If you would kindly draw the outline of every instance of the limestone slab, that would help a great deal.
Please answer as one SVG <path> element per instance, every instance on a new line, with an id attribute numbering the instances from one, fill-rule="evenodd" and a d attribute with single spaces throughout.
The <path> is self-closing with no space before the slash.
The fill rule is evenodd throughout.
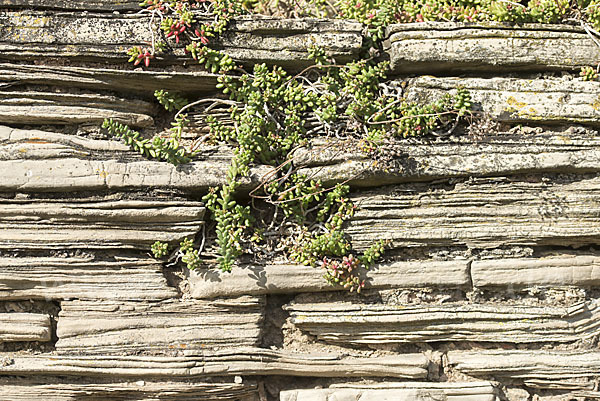
<path id="1" fill-rule="evenodd" d="M 570 70 L 589 65 L 595 65 L 600 57 L 600 50 L 582 27 L 576 26 L 553 24 L 525 24 L 513 25 L 506 23 L 489 22 L 483 23 L 427 22 L 425 23 L 395 24 L 388 27 L 389 38 L 386 47 L 389 54 L 393 72 L 399 74 L 480 71 L 484 72 L 497 71 L 527 71 Z"/>
<path id="2" fill-rule="evenodd" d="M 501 380 L 513 379 L 522 381 L 526 384 L 530 382 L 538 388 L 561 389 L 593 389 L 593 381 L 600 373 L 600 354 L 594 351 L 526 350 L 481 350 L 479 351 L 449 351 L 448 356 L 448 363 L 452 368 L 470 376 L 481 377 L 495 377 Z"/>
<path id="3" fill-rule="evenodd" d="M 232 348 L 222 351 L 187 352 L 188 356 L 167 357 L 163 356 L 79 356 L 43 355 L 33 356 L 7 355 L 8 362 L 0 366 L 0 375 L 36 376 L 41 375 L 47 376 L 116 377 L 120 379 L 136 377 L 154 377 L 185 378 L 217 376 L 261 376 L 265 375 L 284 376 L 321 377 L 393 377 L 409 379 L 422 379 L 426 377 L 429 361 L 424 354 L 406 354 L 391 356 L 360 358 L 331 353 L 325 354 L 300 354 L 256 348 L 247 348 L 241 349 Z"/>
<path id="4" fill-rule="evenodd" d="M 159 36 L 157 17 L 152 24 L 149 14 L 137 14 L 123 15 L 73 12 L 55 13 L 40 11 L 5 11 L 0 16 L 0 24 L 6 28 L 0 33 L 0 60 L 20 60 L 64 58 L 78 60 L 108 61 L 126 63 L 128 58 L 126 51 L 133 46 L 143 45 L 152 38 L 152 31 Z M 362 43 L 361 24 L 349 21 L 333 21 L 313 19 L 282 19 L 267 17 L 240 17 L 231 23 L 230 29 L 213 44 L 237 61 L 250 63 L 267 62 L 296 67 L 309 65 L 308 49 L 312 46 L 320 46 L 330 55 L 341 61 L 347 61 L 357 56 Z M 185 58 L 183 46 L 176 47 L 175 56 L 158 57 L 152 65 L 179 62 Z"/>
<path id="5" fill-rule="evenodd" d="M 94 381 L 72 380 L 62 378 L 37 379 L 33 378 L 0 378 L 0 387 L 2 391 L 0 395 L 0 401 L 27 401 L 44 398 L 56 401 L 65 401 L 102 399 L 120 401 L 129 401 L 133 400 L 146 401 L 155 400 L 184 401 L 258 401 L 257 383 L 253 381 L 245 381 L 239 384 L 231 381 L 212 381 L 202 382 L 180 381 L 158 381 L 151 378 L 145 378 L 141 380 L 121 380 L 117 378 L 113 381 L 98 380 Z"/>
<path id="6" fill-rule="evenodd" d="M 387 161 L 372 160 L 365 152 L 360 151 L 360 144 L 353 141 L 321 140 L 314 140 L 310 147 L 298 150 L 294 155 L 294 160 L 300 168 L 299 172 L 310 178 L 319 179 L 329 185 L 339 182 L 347 182 L 356 187 L 370 187 L 389 184 L 419 181 L 429 181 L 441 178 L 473 176 L 498 176 L 536 172 L 540 173 L 560 171 L 564 173 L 577 172 L 582 173 L 600 171 L 600 142 L 595 135 L 580 135 L 566 132 L 562 133 L 543 132 L 536 134 L 517 133 L 513 134 L 505 133 L 485 136 L 481 138 L 455 137 L 438 140 L 429 138 L 401 140 L 384 145 L 381 150 Z"/>
<path id="7" fill-rule="evenodd" d="M 504 178 L 485 178 L 460 181 L 447 185 L 413 184 L 387 188 L 378 191 L 358 193 L 353 199 L 358 209 L 346 230 L 355 248 L 365 249 L 379 239 L 388 239 L 391 247 L 460 246 L 489 249 L 501 246 L 524 245 L 550 245 L 578 247 L 582 245 L 600 243 L 599 197 L 600 193 L 600 177 L 594 174 L 568 177 L 519 176 Z"/>
<path id="8" fill-rule="evenodd" d="M 0 300 L 21 300 L 34 299 L 53 300 L 76 299 L 99 300 L 161 300 L 177 296 L 177 291 L 168 285 L 162 273 L 162 266 L 155 259 L 116 257 L 112 260 L 89 257 L 4 257 L 0 258 Z"/>
<path id="9" fill-rule="evenodd" d="M 156 112 L 156 106 L 150 102 L 138 99 L 127 99 L 112 95 L 108 95 L 90 91 L 52 91 L 48 88 L 41 88 L 37 90 L 26 88 L 11 88 L 0 91 L 0 124 L 34 124 L 39 125 L 50 124 L 55 125 L 78 124 L 92 124 L 101 125 L 105 118 L 111 118 L 121 123 L 136 127 L 149 127 L 155 124 L 153 116 Z"/>
<path id="10" fill-rule="evenodd" d="M 129 92 L 137 94 L 151 95 L 156 89 L 187 92 L 214 92 L 217 81 L 217 75 L 201 70 L 199 66 L 196 72 L 192 66 L 180 71 L 147 71 L 129 68 L 118 69 L 102 67 L 85 67 L 19 64 L 13 63 L 0 63 L 0 83 L 4 83 L 13 89 L 19 85 L 51 85 L 60 87 L 83 88 L 124 92 Z"/>
<path id="11" fill-rule="evenodd" d="M 595 336 L 599 333 L 598 322 L 600 318 L 600 309 L 595 302 L 577 304 L 570 307 L 540 307 L 525 305 L 481 304 L 454 304 L 417 306 L 365 304 L 340 301 L 336 302 L 311 303 L 293 302 L 284 307 L 290 314 L 290 320 L 296 326 L 323 341 L 348 345 L 448 341 L 469 341 L 523 343 L 558 342 L 571 342 Z"/>
<path id="12" fill-rule="evenodd" d="M 76 0 L 69 0 L 57 2 L 50 0 L 0 0 L 0 8 L 9 9 L 13 8 L 18 9 L 20 8 L 29 9 L 33 8 L 37 10 L 45 9 L 56 10 L 77 10 L 100 11 L 141 11 L 140 2 L 136 0 L 94 0 L 90 1 Z"/>
<path id="13" fill-rule="evenodd" d="M 241 266 L 228 273 L 219 272 L 213 269 L 190 271 L 189 279 L 192 296 L 198 298 L 211 298 L 221 296 L 236 296 L 244 294 L 269 294 L 332 291 L 340 289 L 325 282 L 322 269 L 299 265 L 271 264 L 263 266 Z M 433 287 L 460 288 L 469 286 L 468 261 L 415 261 L 413 262 L 395 262 L 375 265 L 365 275 L 366 284 L 365 288 L 412 288 Z"/>
<path id="14" fill-rule="evenodd" d="M 538 258 L 494 259 L 476 260 L 471 263 L 471 273 L 474 287 L 512 287 L 545 286 L 557 287 L 570 286 L 577 286 L 581 287 L 596 286 L 600 284 L 600 257 L 594 255 L 576 254 L 558 254 L 553 256 Z"/>
<path id="15" fill-rule="evenodd" d="M 157 241 L 177 243 L 183 239 L 194 236 L 202 227 L 205 209 L 201 202 L 185 201 L 158 200 L 77 201 L 73 202 L 45 200 L 0 200 L 0 249 L 35 249 L 46 248 L 50 249 L 71 248 L 134 248 L 148 250 L 151 244 Z"/>
<path id="16" fill-rule="evenodd" d="M 280 401 L 327 401 L 331 400 L 348 401 L 391 401 L 395 400 L 410 401 L 435 400 L 456 401 L 499 401 L 495 387 L 489 382 L 441 383 L 419 382 L 411 382 L 395 383 L 391 382 L 368 385 L 344 384 L 337 384 L 324 389 L 306 389 L 281 391 L 280 396 Z"/>
<path id="17" fill-rule="evenodd" d="M 420 103 L 428 103 L 459 87 L 469 90 L 474 105 L 473 109 L 487 114 L 495 120 L 513 124 L 524 123 L 537 124 L 584 124 L 596 126 L 600 125 L 600 82 L 571 79 L 552 78 L 530 79 L 501 77 L 485 78 L 465 78 L 424 76 L 410 80 L 406 90 L 406 99 Z"/>
<path id="18" fill-rule="evenodd" d="M 0 169 L 4 174 L 0 183 L 0 191 L 46 192 L 120 190 L 176 189 L 186 191 L 205 191 L 212 186 L 218 186 L 225 182 L 232 154 L 220 152 L 209 152 L 198 156 L 196 160 L 182 165 L 175 166 L 169 163 L 144 159 L 117 140 L 96 140 L 47 131 L 15 129 L 0 125 Z M 242 178 L 240 190 L 247 190 L 262 181 L 264 176 L 271 172 L 272 168 L 261 165 L 251 168 L 249 176 Z"/>
<path id="19" fill-rule="evenodd" d="M 169 354 L 180 350 L 251 346 L 257 345 L 260 340 L 260 330 L 263 313 L 263 298 L 243 296 L 238 298 L 214 300 L 210 302 L 173 300 L 156 303 L 112 301 L 82 301 L 78 300 L 62 302 L 58 321 L 56 350 L 61 353 L 116 355 L 139 354 Z"/>
<path id="20" fill-rule="evenodd" d="M 52 332 L 50 316 L 37 313 L 0 313 L 0 343 L 4 342 L 27 341 L 39 341 L 43 342 L 50 341 Z"/>

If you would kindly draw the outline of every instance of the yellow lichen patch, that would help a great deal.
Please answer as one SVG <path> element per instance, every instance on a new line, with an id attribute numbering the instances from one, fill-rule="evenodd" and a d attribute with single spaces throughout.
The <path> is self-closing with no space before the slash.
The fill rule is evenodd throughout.
<path id="1" fill-rule="evenodd" d="M 527 106 L 527 104 L 523 102 L 520 102 L 512 96 L 510 96 L 507 100 L 507 104 L 508 104 L 513 107 L 516 107 L 517 109 L 521 109 Z"/>
<path id="2" fill-rule="evenodd" d="M 592 105 L 592 108 L 597 111 L 600 111 L 600 95 L 594 102 Z"/>

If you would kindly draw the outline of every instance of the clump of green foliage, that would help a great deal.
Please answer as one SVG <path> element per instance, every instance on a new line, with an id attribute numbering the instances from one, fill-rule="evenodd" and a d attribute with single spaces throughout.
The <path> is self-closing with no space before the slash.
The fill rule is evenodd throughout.
<path id="1" fill-rule="evenodd" d="M 161 258 L 167 256 L 168 252 L 168 249 L 169 245 L 160 241 L 155 241 L 151 246 L 151 251 L 155 258 Z"/>
<path id="2" fill-rule="evenodd" d="M 598 79 L 598 72 L 595 68 L 588 66 L 586 67 L 582 67 L 580 73 L 581 74 L 579 74 L 583 81 L 593 81 Z"/>
<path id="3" fill-rule="evenodd" d="M 365 285 L 363 274 L 383 253 L 387 242 L 378 241 L 362 254 L 355 252 L 344 232 L 344 223 L 353 216 L 356 207 L 349 198 L 350 187 L 345 182 L 327 188 L 321 182 L 298 173 L 294 167 L 294 150 L 316 135 L 331 134 L 361 138 L 375 146 L 385 138 L 425 135 L 453 127 L 469 114 L 471 106 L 470 93 L 460 88 L 429 104 L 409 103 L 386 90 L 385 81 L 389 63 L 364 59 L 341 65 L 329 58 L 321 48 L 310 48 L 310 55 L 314 65 L 293 76 L 281 68 L 256 63 L 250 73 L 240 69 L 229 56 L 208 47 L 211 38 L 222 33 L 231 17 L 256 3 L 248 2 L 242 7 L 233 0 L 218 0 L 203 2 L 188 0 L 169 1 L 145 0 L 142 4 L 148 11 L 161 16 L 163 33 L 208 70 L 219 74 L 217 86 L 233 105 L 229 110 L 232 124 L 226 125 L 214 118 L 207 117 L 212 140 L 232 145 L 235 150 L 223 186 L 211 189 L 203 199 L 214 221 L 219 268 L 228 272 L 239 257 L 253 249 L 270 246 L 264 234 L 271 227 L 277 227 L 287 242 L 287 257 L 299 263 L 323 268 L 325 280 L 358 293 Z M 105 122 L 106 128 L 114 135 L 120 136 L 145 155 L 177 163 L 192 156 L 178 146 L 186 119 L 180 113 L 188 102 L 181 96 L 158 90 L 154 94 L 167 111 L 179 110 L 170 138 L 155 146 L 153 140 L 140 139 L 139 134 L 113 122 Z M 353 1 L 337 2 L 340 14 L 368 24 L 371 40 L 381 40 L 386 24 L 400 19 L 398 5 L 388 0 Z M 271 205 L 271 222 L 269 226 L 256 217 L 251 206 L 240 202 L 235 195 L 253 163 L 273 166 L 273 176 L 250 194 L 256 200 Z M 202 265 L 200 252 L 189 238 L 180 243 L 180 259 L 192 270 Z M 131 51 L 132 62 L 143 60 L 146 65 L 161 45 L 154 44 L 152 52 Z M 215 17 L 211 24 L 199 23 L 198 15 L 208 4 Z M 154 244 L 152 250 L 156 257 L 167 254 L 162 244 Z M 323 2 L 316 9 L 332 11 Z"/>

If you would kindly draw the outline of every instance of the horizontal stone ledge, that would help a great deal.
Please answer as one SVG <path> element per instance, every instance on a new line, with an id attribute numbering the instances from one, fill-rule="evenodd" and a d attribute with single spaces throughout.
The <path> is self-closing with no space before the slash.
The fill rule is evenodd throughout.
<path id="1" fill-rule="evenodd" d="M 77 201 L 73 202 L 45 200 L 0 200 L 0 249 L 23 249 L 100 248 L 131 248 L 149 250 L 150 245 L 156 241 L 177 243 L 183 239 L 193 237 L 204 224 L 205 207 L 202 202 L 157 200 Z"/>
<path id="2" fill-rule="evenodd" d="M 440 78 L 429 76 L 423 76 L 409 80 L 405 95 L 407 100 L 422 103 L 428 103 L 440 98 L 457 87 L 463 87 L 470 92 L 475 111 L 481 111 L 495 120 L 512 124 L 523 123 L 538 124 L 585 124 L 595 126 L 600 125 L 600 82 L 557 78 L 527 79 L 498 77 L 490 78 Z"/>
<path id="3" fill-rule="evenodd" d="M 256 346 L 260 341 L 261 322 L 263 317 L 264 298 L 243 296 L 238 298 L 207 301 L 189 301 L 173 300 L 158 302 L 90 301 L 62 301 L 58 320 L 56 351 L 62 354 L 138 355 L 142 354 L 169 355 L 185 350 L 204 349 L 219 349 L 233 347 Z"/>
<path id="4" fill-rule="evenodd" d="M 158 19 L 151 26 L 149 14 L 124 15 L 84 13 L 54 13 L 39 11 L 7 11 L 0 15 L 0 24 L 6 28 L 0 33 L 0 60 L 36 60 L 45 59 L 51 61 L 61 58 L 76 60 L 108 61 L 126 63 L 128 58 L 126 51 L 133 46 L 144 45 L 151 37 L 151 29 L 159 36 Z M 311 64 L 308 51 L 311 46 L 319 46 L 339 62 L 348 61 L 357 57 L 362 43 L 362 24 L 349 21 L 309 19 L 284 19 L 252 16 L 237 18 L 226 32 L 212 44 L 231 56 L 234 60 L 244 63 L 267 62 L 297 68 Z M 190 57 L 185 56 L 183 46 L 176 46 L 175 56 L 158 57 L 151 65 L 179 63 Z"/>
<path id="5" fill-rule="evenodd" d="M 363 358 L 343 356 L 338 354 L 299 354 L 255 348 L 233 349 L 226 351 L 196 353 L 186 356 L 173 357 L 157 356 L 73 356 L 45 355 L 33 356 L 7 355 L 11 363 L 0 364 L 0 375 L 36 376 L 40 375 L 59 376 L 107 376 L 123 378 L 144 377 L 196 377 L 273 375 L 278 376 L 329 377 L 391 377 L 411 379 L 422 379 L 426 377 L 429 361 L 424 354 L 405 354 L 401 355 Z"/>
<path id="6" fill-rule="evenodd" d="M 541 258 L 491 259 L 473 261 L 471 265 L 471 273 L 474 286 L 482 288 L 489 287 L 501 287 L 520 288 L 534 286 L 559 287 L 575 286 L 580 287 L 588 287 L 600 285 L 600 256 L 580 254 L 559 254 Z"/>
<path id="7" fill-rule="evenodd" d="M 391 248 L 445 246 L 457 246 L 488 249 L 504 246 L 541 246 L 550 245 L 579 247 L 585 245 L 600 244 L 600 212 L 598 208 L 600 197 L 600 175 L 562 176 L 534 176 L 529 175 L 504 178 L 483 178 L 460 181 L 449 184 L 405 184 L 370 192 L 359 192 L 351 198 L 358 208 L 345 230 L 356 250 L 365 250 L 375 242 L 386 238 Z"/>
<path id="8" fill-rule="evenodd" d="M 70 124 L 94 124 L 101 125 L 105 118 L 111 118 L 121 123 L 137 127 L 149 127 L 154 125 L 153 116 L 157 108 L 153 103 L 138 99 L 126 99 L 111 95 L 98 94 L 90 91 L 64 92 L 51 91 L 47 88 L 36 90 L 25 88 L 13 88 L 0 92 L 0 123 L 5 124 L 65 125 Z"/>
<path id="9" fill-rule="evenodd" d="M 396 24 L 388 27 L 389 38 L 385 47 L 390 57 L 392 73 L 399 74 L 476 71 L 480 72 L 501 71 L 526 71 L 571 70 L 584 66 L 595 65 L 600 57 L 600 50 L 583 28 L 568 25 L 548 24 L 522 24 L 518 25 L 493 22 L 479 23 L 427 22 L 426 23 Z"/>
<path id="10" fill-rule="evenodd" d="M 162 266 L 156 260 L 140 258 L 131 259 L 123 257 L 111 261 L 89 257 L 1 257 L 0 262 L 0 300 L 25 300 L 32 299 L 55 300 L 75 299 L 92 300 L 161 300 L 176 297 L 178 292 L 168 285 L 162 273 Z"/>
<path id="11" fill-rule="evenodd" d="M 146 190 L 154 188 L 188 191 L 207 191 L 210 187 L 219 186 L 225 182 L 232 154 L 219 151 L 206 152 L 202 159 L 176 166 L 166 162 L 145 160 L 119 141 L 111 140 L 93 140 L 75 136 L 37 130 L 23 130 L 0 126 L 0 171 L 5 172 L 0 184 L 0 191 L 47 192 L 56 192 L 86 190 L 92 191 L 113 190 Z M 241 179 L 240 191 L 245 191 L 257 185 L 273 170 L 269 166 L 255 166 L 250 169 L 250 175 Z"/>
<path id="12" fill-rule="evenodd" d="M 196 298 L 212 298 L 222 296 L 236 296 L 244 294 L 270 294 L 333 291 L 341 289 L 327 283 L 323 277 L 323 273 L 321 269 L 308 266 L 289 264 L 272 264 L 263 266 L 242 266 L 235 268 L 229 273 L 225 273 L 214 270 L 200 270 L 190 271 L 189 278 L 192 296 Z M 365 274 L 366 288 L 382 289 L 387 288 L 414 288 L 431 287 L 464 288 L 470 285 L 468 270 L 468 261 L 424 261 L 394 262 L 375 265 Z"/>
<path id="13" fill-rule="evenodd" d="M 469 376 L 482 377 L 494 377 L 499 380 L 514 379 L 526 382 L 531 380 L 537 382 L 537 387 L 553 388 L 552 383 L 563 383 L 558 388 L 565 387 L 563 382 L 570 382 L 572 386 L 576 386 L 576 380 L 588 379 L 593 382 L 600 373 L 600 353 L 589 350 L 576 351 L 518 350 L 482 350 L 480 351 L 450 351 L 447 355 L 449 365 L 454 369 Z M 589 389 L 589 382 L 583 381 L 578 384 L 584 389 Z"/>
<path id="14" fill-rule="evenodd" d="M 410 343 L 419 342 L 458 341 L 526 343 L 561 342 L 573 342 L 595 336 L 599 333 L 600 307 L 594 302 L 576 304 L 570 307 L 547 307 L 523 305 L 450 303 L 441 305 L 422 305 L 418 306 L 363 304 L 344 302 L 302 303 L 292 302 L 284 307 L 290 314 L 290 320 L 295 326 L 325 342 L 336 343 L 345 345 Z"/>
<path id="15" fill-rule="evenodd" d="M 480 139 L 469 137 L 453 137 L 442 140 L 422 139 L 399 140 L 386 145 L 382 150 L 384 155 L 390 155 L 391 160 L 384 162 L 372 160 L 361 150 L 357 142 L 319 139 L 313 141 L 310 147 L 295 151 L 294 160 L 300 168 L 299 172 L 311 178 L 320 179 L 328 185 L 338 182 L 347 182 L 356 187 L 371 187 L 389 184 L 420 181 L 430 181 L 442 178 L 490 176 L 501 176 L 524 173 L 559 172 L 563 173 L 576 172 L 580 173 L 600 171 L 600 141 L 595 135 L 544 132 L 539 134 L 510 134 L 506 133 L 486 136 Z"/>
<path id="16" fill-rule="evenodd" d="M 420 382 L 409 382 L 393 383 L 387 383 L 364 385 L 350 384 L 336 384 L 324 389 L 311 389 L 285 390 L 280 393 L 280 401 L 324 401 L 333 400 L 356 401 L 371 401 L 394 400 L 411 401 L 434 400 L 457 401 L 499 401 L 495 387 L 489 382 L 472 382 L 442 383 Z"/>
<path id="17" fill-rule="evenodd" d="M 7 342 L 32 341 L 46 342 L 51 340 L 51 336 L 52 330 L 50 316 L 36 313 L 0 313 L 0 343 Z"/>
<path id="18" fill-rule="evenodd" d="M 150 94 L 159 89 L 186 92 L 216 92 L 217 75 L 201 70 L 194 71 L 192 66 L 180 71 L 146 71 L 131 68 L 119 69 L 84 67 L 0 63 L 0 83 L 6 83 L 11 88 L 26 84 L 45 85 L 50 85 L 62 87 L 81 88 Z"/>
<path id="19" fill-rule="evenodd" d="M 0 0 L 0 8 L 5 9 L 30 9 L 41 10 L 45 9 L 56 10 L 66 10 L 70 11 L 75 10 L 98 11 L 112 12 L 117 11 L 138 11 L 142 9 L 139 5 L 140 0 L 93 0 L 89 1 L 83 0 L 62 0 L 58 2 L 50 0 Z"/>
<path id="20" fill-rule="evenodd" d="M 256 381 L 246 380 L 241 383 L 234 383 L 232 379 L 225 381 L 196 382 L 176 380 L 161 381 L 146 377 L 129 381 L 117 378 L 113 381 L 89 381 L 65 378 L 0 378 L 0 387 L 2 391 L 0 401 L 30 401 L 34 399 L 49 399 L 53 401 L 68 401 L 89 399 L 90 396 L 96 399 L 115 400 L 147 400 L 156 399 L 174 401 L 259 401 Z"/>

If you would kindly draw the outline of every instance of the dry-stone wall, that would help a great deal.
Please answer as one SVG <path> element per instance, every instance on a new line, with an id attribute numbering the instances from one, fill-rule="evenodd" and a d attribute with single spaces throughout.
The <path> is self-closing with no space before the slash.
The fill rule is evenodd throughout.
<path id="1" fill-rule="evenodd" d="M 293 156 L 298 168 L 328 183 L 350 181 L 358 211 L 346 229 L 357 250 L 364 249 L 375 239 L 391 240 L 384 260 L 368 273 L 366 291 L 358 297 L 326 284 L 319 269 L 289 264 L 247 264 L 225 274 L 210 268 L 191 272 L 153 259 L 147 251 L 155 240 L 173 243 L 206 230 L 206 212 L 200 199 L 209 187 L 223 183 L 232 152 L 225 148 L 207 147 L 195 161 L 181 166 L 146 160 L 118 141 L 104 137 L 98 126 L 107 117 L 153 133 L 165 124 L 151 95 L 155 89 L 182 90 L 199 98 L 213 96 L 217 77 L 186 61 L 183 53 L 157 61 L 152 69 L 131 68 L 123 52 L 144 40 L 150 17 L 137 13 L 138 1 L 98 1 L 0 0 L 0 400 L 143 400 L 316 401 L 447 400 L 458 401 L 599 399 L 600 271 L 600 153 L 600 83 L 578 80 L 573 68 L 600 62 L 600 49 L 583 30 L 574 26 L 432 23 L 390 26 L 385 47 L 394 78 L 409 100 L 432 100 L 460 84 L 470 90 L 476 107 L 494 122 L 478 121 L 463 135 L 399 141 L 385 149 L 386 159 L 373 162 L 350 141 L 319 137 Z M 353 21 L 238 18 L 217 45 L 241 63 L 269 62 L 296 69 L 307 65 L 307 48 L 316 43 L 341 62 L 358 58 L 362 26 Z M 240 188 L 246 193 L 272 170 L 265 166 L 255 166 Z M 207 132 L 199 115 L 189 137 Z"/>

